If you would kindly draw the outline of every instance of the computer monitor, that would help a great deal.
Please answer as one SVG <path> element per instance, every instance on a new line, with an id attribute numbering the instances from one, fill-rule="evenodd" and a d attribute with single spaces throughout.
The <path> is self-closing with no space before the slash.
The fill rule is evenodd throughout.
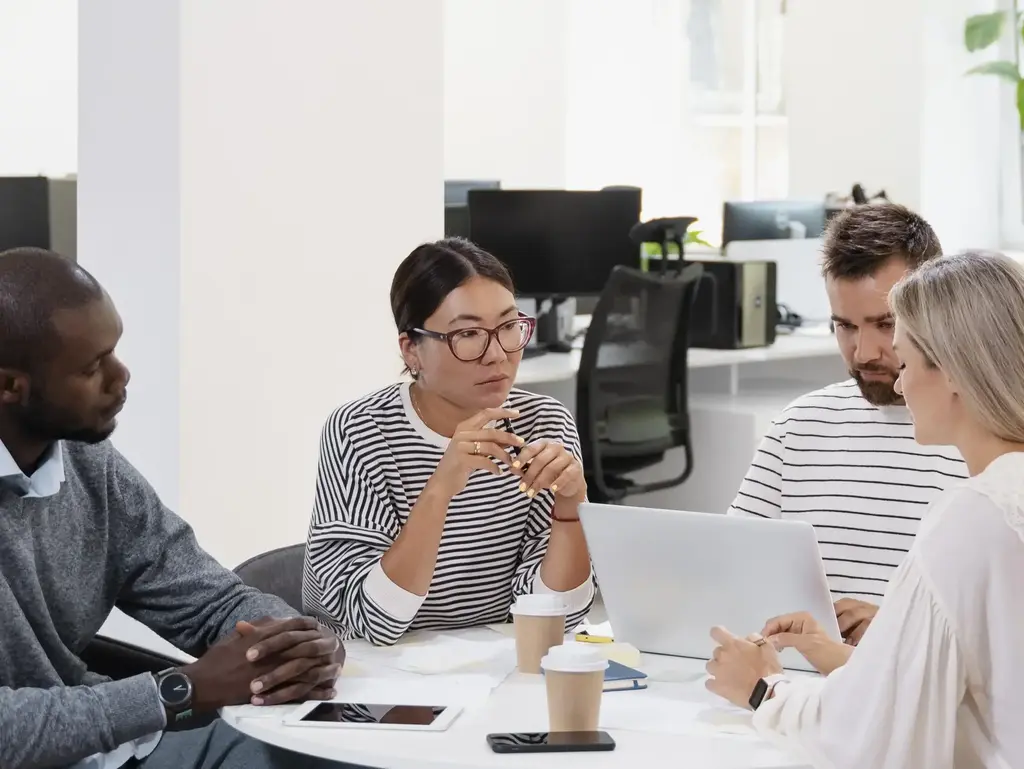
<path id="1" fill-rule="evenodd" d="M 446 206 L 451 205 L 466 205 L 469 190 L 474 189 L 501 189 L 501 182 L 497 180 L 445 180 L 444 185 L 444 201 Z"/>
<path id="2" fill-rule="evenodd" d="M 723 225 L 722 248 L 732 241 L 769 240 L 796 238 L 819 238 L 824 231 L 826 216 L 824 201 L 726 201 L 723 208 Z"/>
<path id="3" fill-rule="evenodd" d="M 640 250 L 629 238 L 630 229 L 640 220 L 641 190 L 597 191 L 537 190 L 472 190 L 469 195 L 471 241 L 503 261 L 509 269 L 520 295 L 539 298 L 600 295 L 613 268 L 618 265 L 640 267 Z"/>
<path id="4" fill-rule="evenodd" d="M 444 233 L 445 237 L 457 237 L 470 238 L 469 217 L 469 210 L 468 205 L 451 205 L 445 204 L 444 227 Z"/>

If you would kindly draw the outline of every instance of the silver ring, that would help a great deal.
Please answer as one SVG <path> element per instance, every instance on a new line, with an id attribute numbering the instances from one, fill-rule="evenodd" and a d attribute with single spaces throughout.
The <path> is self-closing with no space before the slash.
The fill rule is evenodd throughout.
<path id="1" fill-rule="evenodd" d="M 478 441 L 474 443 L 473 455 L 479 455 L 481 452 L 481 446 L 479 441 Z"/>

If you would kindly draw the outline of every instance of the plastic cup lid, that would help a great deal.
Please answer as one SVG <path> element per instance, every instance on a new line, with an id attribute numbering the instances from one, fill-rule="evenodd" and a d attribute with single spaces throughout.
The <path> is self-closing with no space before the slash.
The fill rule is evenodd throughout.
<path id="1" fill-rule="evenodd" d="M 513 614 L 528 616 L 541 616 L 545 617 L 556 616 L 563 616 L 567 613 L 564 603 L 560 596 L 552 594 L 525 594 L 520 596 L 511 610 Z"/>
<path id="2" fill-rule="evenodd" d="M 558 672 L 585 673 L 605 670 L 608 666 L 608 661 L 599 651 L 588 644 L 576 642 L 568 642 L 561 645 L 552 647 L 541 661 L 541 666 L 545 671 Z"/>

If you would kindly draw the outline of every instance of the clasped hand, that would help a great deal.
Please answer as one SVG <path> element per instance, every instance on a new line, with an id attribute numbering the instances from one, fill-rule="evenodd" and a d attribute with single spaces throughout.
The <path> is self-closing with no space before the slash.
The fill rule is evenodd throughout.
<path id="1" fill-rule="evenodd" d="M 506 409 L 486 409 L 458 426 L 434 475 L 435 480 L 441 483 L 449 496 L 454 496 L 464 489 L 471 474 L 478 469 L 500 476 L 503 465 L 521 480 L 519 489 L 532 499 L 539 491 L 548 490 L 562 498 L 581 501 L 586 497 L 586 487 L 582 466 L 567 448 L 558 441 L 540 440 L 527 445 L 524 439 L 505 430 L 486 426 L 493 422 L 518 417 L 519 411 Z"/>
<path id="2" fill-rule="evenodd" d="M 270 618 L 238 623 L 235 632 L 213 646 L 196 662 L 181 669 L 192 680 L 194 688 L 193 707 L 200 712 L 248 702 L 257 705 L 273 705 L 306 699 L 327 700 L 335 695 L 334 686 L 345 659 L 344 648 L 337 636 L 321 628 L 314 618 L 300 617 L 281 620 Z"/>

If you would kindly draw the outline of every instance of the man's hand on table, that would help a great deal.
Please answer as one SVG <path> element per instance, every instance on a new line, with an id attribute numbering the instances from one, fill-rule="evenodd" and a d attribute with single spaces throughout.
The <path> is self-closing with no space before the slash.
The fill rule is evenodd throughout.
<path id="1" fill-rule="evenodd" d="M 301 627 L 293 626 L 294 620 L 277 620 L 266 618 L 252 622 L 240 622 L 236 627 L 237 633 L 250 643 L 245 658 L 261 672 L 250 681 L 251 703 L 255 705 L 274 705 L 303 700 L 329 700 L 335 696 L 335 683 L 345 662 L 345 649 L 339 638 L 332 632 L 323 628 L 313 618 L 298 618 L 303 623 Z"/>
<path id="2" fill-rule="evenodd" d="M 848 645 L 855 646 L 859 643 L 880 608 L 870 603 L 854 599 L 845 598 L 836 602 L 834 606 L 841 634 Z"/>
<path id="3" fill-rule="evenodd" d="M 266 618 L 250 623 L 238 623 L 235 631 L 211 647 L 197 661 L 179 668 L 192 682 L 193 690 L 191 708 L 198 712 L 209 712 L 223 707 L 248 703 L 268 705 L 303 699 L 330 699 L 334 694 L 334 684 L 344 659 L 344 650 L 336 636 L 321 629 L 314 618 L 300 617 L 285 619 Z"/>

